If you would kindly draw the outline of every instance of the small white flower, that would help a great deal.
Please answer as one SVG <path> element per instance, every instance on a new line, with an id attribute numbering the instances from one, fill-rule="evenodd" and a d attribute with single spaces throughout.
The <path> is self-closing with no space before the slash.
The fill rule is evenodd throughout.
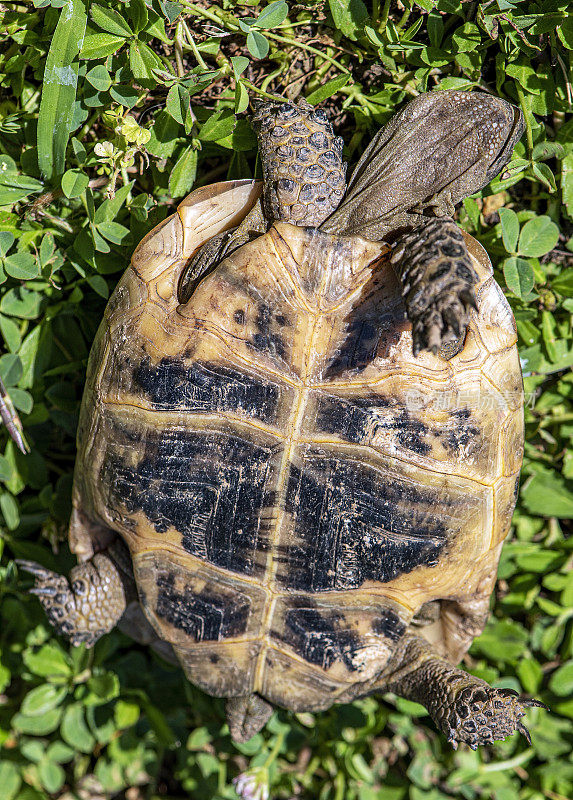
<path id="1" fill-rule="evenodd" d="M 239 775 L 232 780 L 237 794 L 242 800 L 269 800 L 269 796 L 268 777 L 266 769 L 260 768 L 255 768 Z"/>

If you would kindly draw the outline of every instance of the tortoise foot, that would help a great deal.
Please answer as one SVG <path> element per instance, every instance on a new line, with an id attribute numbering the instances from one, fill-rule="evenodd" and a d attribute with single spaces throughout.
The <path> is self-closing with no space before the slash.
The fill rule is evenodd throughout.
<path id="1" fill-rule="evenodd" d="M 456 691 L 454 687 L 448 697 L 449 703 L 442 718 L 438 722 L 455 750 L 460 742 L 467 743 L 474 751 L 479 746 L 503 739 L 517 731 L 521 733 L 531 745 L 529 732 L 521 720 L 525 713 L 526 708 L 534 706 L 548 708 L 539 701 L 520 697 L 514 690 L 494 688 L 480 684 L 466 686 Z"/>
<path id="2" fill-rule="evenodd" d="M 412 324 L 413 350 L 415 357 L 421 350 L 429 350 L 435 354 L 451 345 L 465 335 L 469 319 L 469 310 L 478 307 L 474 290 L 477 278 L 462 235 L 453 220 L 446 218 L 435 218 L 422 223 L 397 241 L 392 258 L 393 263 L 397 264 L 402 283 L 404 299 L 408 316 Z"/>
<path id="3" fill-rule="evenodd" d="M 257 694 L 253 694 L 248 696 L 228 698 L 226 706 L 226 715 L 232 739 L 238 743 L 246 742 L 260 731 L 266 724 L 273 712 L 273 706 Z"/>
<path id="4" fill-rule="evenodd" d="M 36 584 L 28 591 L 38 597 L 44 608 L 50 622 L 58 634 L 65 636 L 75 647 L 83 643 L 90 649 L 103 634 L 111 630 L 123 614 L 126 606 L 123 583 L 121 576 L 112 560 L 104 554 L 98 554 L 90 561 L 78 565 L 71 571 L 70 580 L 32 561 L 16 560 L 19 567 L 34 576 Z"/>

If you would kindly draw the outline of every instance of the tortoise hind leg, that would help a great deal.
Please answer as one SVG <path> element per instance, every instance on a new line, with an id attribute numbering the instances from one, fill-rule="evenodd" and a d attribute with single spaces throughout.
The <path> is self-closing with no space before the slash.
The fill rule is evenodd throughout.
<path id="1" fill-rule="evenodd" d="M 35 576 L 35 586 L 29 591 L 38 596 L 51 623 L 58 633 L 68 638 L 74 646 L 85 642 L 87 647 L 92 647 L 102 635 L 112 630 L 124 613 L 126 606 L 126 595 L 125 576 L 120 571 L 110 556 L 104 553 L 98 553 L 91 559 L 74 567 L 71 571 L 69 580 L 65 577 L 49 570 L 34 562 L 22 560 L 17 560 L 18 566 Z"/>
<path id="2" fill-rule="evenodd" d="M 413 634 L 406 634 L 398 645 L 389 666 L 391 673 L 384 678 L 383 688 L 425 706 L 437 727 L 444 733 L 455 749 L 459 742 L 465 742 L 474 750 L 479 745 L 491 743 L 518 731 L 530 742 L 529 733 L 521 720 L 527 707 L 536 706 L 547 708 L 540 702 L 519 697 L 514 690 L 490 687 L 486 682 L 452 666 L 447 660 L 439 656 L 425 640 Z"/>
<path id="3" fill-rule="evenodd" d="M 394 249 L 392 260 L 401 281 L 408 318 L 412 324 L 414 356 L 426 348 L 436 354 L 441 348 L 446 348 L 465 334 L 470 307 L 477 308 L 474 290 L 477 278 L 462 234 L 452 219 L 446 217 L 426 219 L 421 216 L 422 223 L 398 239 Z"/>
<path id="4" fill-rule="evenodd" d="M 273 706 L 255 693 L 248 696 L 228 698 L 226 705 L 226 715 L 232 739 L 238 743 L 246 742 L 263 728 L 273 713 Z"/>

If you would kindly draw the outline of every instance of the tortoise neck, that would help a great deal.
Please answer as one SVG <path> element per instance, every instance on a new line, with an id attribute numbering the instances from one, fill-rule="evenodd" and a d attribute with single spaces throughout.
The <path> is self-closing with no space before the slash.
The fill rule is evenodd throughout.
<path id="1" fill-rule="evenodd" d="M 267 102 L 257 104 L 252 120 L 257 134 L 263 175 L 263 204 L 265 215 L 270 222 L 287 222 L 299 226 L 318 227 L 329 217 L 338 206 L 344 194 L 346 165 L 342 160 L 343 139 L 335 136 L 331 125 L 323 111 L 317 110 L 304 100 L 295 105 L 290 103 L 278 104 Z"/>

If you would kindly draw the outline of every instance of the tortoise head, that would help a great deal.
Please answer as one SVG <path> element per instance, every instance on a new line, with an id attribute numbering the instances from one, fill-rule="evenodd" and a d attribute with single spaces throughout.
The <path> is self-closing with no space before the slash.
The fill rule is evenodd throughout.
<path id="1" fill-rule="evenodd" d="M 523 118 L 520 110 L 502 99 L 482 93 L 455 91 L 431 91 L 412 100 L 375 135 L 353 172 L 343 201 L 324 227 L 327 231 L 346 234 L 356 233 L 371 239 L 378 240 L 405 227 L 410 227 L 421 214 L 438 216 L 451 215 L 455 205 L 487 184 L 510 160 L 513 148 L 523 133 Z"/>
<path id="2" fill-rule="evenodd" d="M 344 194 L 346 165 L 342 160 L 343 140 L 333 134 L 332 126 L 324 112 L 301 100 L 298 104 L 255 101 L 252 122 L 257 134 L 263 175 L 263 204 L 265 215 L 269 221 L 289 222 L 299 226 L 319 226 L 338 206 Z"/>

